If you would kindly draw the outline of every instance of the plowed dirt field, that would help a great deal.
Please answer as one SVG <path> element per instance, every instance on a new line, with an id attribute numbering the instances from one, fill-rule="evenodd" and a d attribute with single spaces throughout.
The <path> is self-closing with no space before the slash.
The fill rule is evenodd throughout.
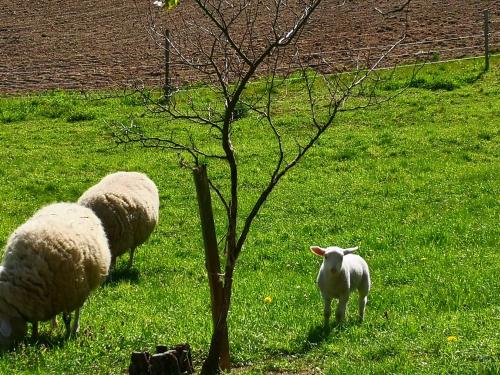
<path id="1" fill-rule="evenodd" d="M 150 2 L 143 0 L 83 0 L 68 2 L 41 0 L 34 2 L 15 0 L 0 0 L 0 93 L 8 93 L 58 89 L 69 89 L 82 90 L 123 87 L 139 81 L 149 86 L 161 84 L 163 51 L 155 45 L 148 32 L 147 11 Z M 448 59 L 482 54 L 483 38 L 483 10 L 489 7 L 494 18 L 500 16 L 500 2 L 487 0 L 413 0 L 409 14 L 407 45 L 402 49 L 394 52 L 393 62 L 411 61 L 420 50 L 435 54 L 434 59 Z M 335 51 L 362 51 L 368 51 L 394 40 L 400 32 L 398 16 L 382 17 L 374 8 L 395 4 L 393 0 L 365 1 L 347 1 L 343 7 L 335 7 L 338 1 L 324 0 L 305 32 L 301 48 L 312 55 L 319 52 L 329 56 L 334 56 Z M 174 72 L 177 78 L 182 78 L 182 72 Z"/>

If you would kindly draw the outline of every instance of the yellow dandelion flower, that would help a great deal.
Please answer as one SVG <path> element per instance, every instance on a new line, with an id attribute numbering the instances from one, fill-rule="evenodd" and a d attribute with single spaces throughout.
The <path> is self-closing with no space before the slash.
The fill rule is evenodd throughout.
<path id="1" fill-rule="evenodd" d="M 264 302 L 268 304 L 272 302 L 272 298 L 271 296 L 267 296 L 264 298 Z"/>
<path id="2" fill-rule="evenodd" d="M 448 336 L 447 339 L 447 341 L 451 343 L 454 342 L 458 341 L 458 337 L 456 336 Z"/>
<path id="3" fill-rule="evenodd" d="M 426 257 L 423 257 L 419 260 L 424 261 L 428 260 L 427 259 Z"/>

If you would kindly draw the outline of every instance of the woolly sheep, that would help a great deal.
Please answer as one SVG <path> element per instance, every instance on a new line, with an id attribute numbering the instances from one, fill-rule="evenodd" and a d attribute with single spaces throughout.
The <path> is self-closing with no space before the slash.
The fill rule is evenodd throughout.
<path id="1" fill-rule="evenodd" d="M 343 320 L 345 316 L 345 312 L 350 293 L 357 289 L 359 293 L 359 318 L 363 322 L 367 297 L 370 287 L 370 276 L 368 266 L 364 259 L 354 253 L 359 247 L 344 249 L 337 247 L 322 248 L 317 246 L 311 246 L 310 250 L 317 255 L 324 258 L 317 277 L 317 283 L 324 301 L 324 318 L 325 326 L 329 325 L 329 320 L 331 313 L 331 302 L 334 297 L 339 300 L 336 311 L 336 321 L 339 322 Z"/>
<path id="2" fill-rule="evenodd" d="M 107 276 L 111 258 L 106 236 L 100 221 L 92 211 L 75 203 L 55 203 L 42 208 L 23 224 L 15 230 L 8 240 L 0 271 L 0 347 L 6 348 L 26 334 L 28 321 L 33 324 L 33 337 L 37 336 L 39 321 L 54 319 L 57 314 L 62 313 L 69 317 L 75 310 L 75 319 L 70 333 L 69 321 L 65 320 L 68 336 L 78 331 L 80 309 L 90 292 L 99 286 Z"/>
<path id="3" fill-rule="evenodd" d="M 159 197 L 156 185 L 144 174 L 137 172 L 117 172 L 105 176 L 101 181 L 84 192 L 77 202 L 93 210 L 102 221 L 109 243 L 112 257 L 110 269 L 114 269 L 116 258 L 130 249 L 130 255 L 128 267 L 132 266 L 135 248 L 147 240 L 158 222 L 159 210 Z"/>

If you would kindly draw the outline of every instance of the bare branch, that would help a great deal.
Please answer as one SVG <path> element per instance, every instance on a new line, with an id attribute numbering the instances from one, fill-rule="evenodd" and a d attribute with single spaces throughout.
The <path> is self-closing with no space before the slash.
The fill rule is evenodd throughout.
<path id="1" fill-rule="evenodd" d="M 402 37 L 380 56 L 378 60 L 371 66 L 369 70 L 366 71 L 359 80 L 353 83 L 353 87 L 356 86 L 360 85 L 365 79 L 369 77 L 371 73 L 377 69 L 382 61 L 400 44 L 405 40 L 406 36 L 406 32 L 405 32 Z"/>
<path id="2" fill-rule="evenodd" d="M 149 106 L 150 110 L 154 113 L 166 113 L 174 120 L 185 120 L 192 124 L 196 124 L 204 126 L 208 126 L 221 132 L 223 131 L 219 123 L 223 120 L 220 118 L 215 120 L 211 119 L 212 114 L 208 106 L 206 110 L 208 113 L 209 117 L 203 116 L 194 106 L 195 101 L 191 101 L 189 108 L 193 114 L 188 113 L 184 110 L 178 110 L 176 102 L 172 101 L 168 104 L 163 104 L 157 100 L 153 100 L 144 89 L 136 89 L 135 93 L 139 94 L 143 99 L 144 103 Z"/>
<path id="3" fill-rule="evenodd" d="M 266 83 L 267 87 L 266 86 L 267 97 L 266 106 L 265 117 L 272 131 L 277 143 L 278 147 L 278 159 L 274 170 L 271 176 L 271 181 L 275 179 L 281 168 L 282 164 L 284 160 L 284 155 L 283 142 L 280 134 L 274 124 L 273 119 L 271 115 L 272 94 L 276 77 L 276 68 L 278 61 L 277 57 L 274 62 L 274 67 L 272 70 L 272 74 L 270 78 Z"/>
<path id="4" fill-rule="evenodd" d="M 309 102 L 309 107 L 311 115 L 311 120 L 314 126 L 318 129 L 321 127 L 317 121 L 317 117 L 316 112 L 317 102 L 313 94 L 313 87 L 317 77 L 318 72 L 314 72 L 311 80 L 310 78 L 307 69 L 302 63 L 299 59 L 299 64 L 301 65 L 302 77 L 305 83 L 305 88 L 308 96 Z"/>
<path id="5" fill-rule="evenodd" d="M 276 42 L 280 46 L 284 46 L 289 44 L 297 34 L 297 33 L 301 31 L 309 19 L 311 15 L 317 7 L 321 2 L 321 0 L 313 0 L 310 4 L 306 6 L 302 15 L 296 23 L 292 29 L 291 29 Z"/>
<path id="6" fill-rule="evenodd" d="M 219 188 L 214 185 L 211 179 L 208 179 L 208 180 L 210 187 L 214 190 L 224 206 L 226 210 L 226 213 L 229 214 L 229 204 L 228 204 Z"/>
<path id="7" fill-rule="evenodd" d="M 357 105 L 352 107 L 346 108 L 339 108 L 338 112 L 351 112 L 366 109 L 370 107 L 377 106 L 387 102 L 391 101 L 402 94 L 408 89 L 420 70 L 426 65 L 425 64 L 415 65 L 407 82 L 407 84 L 402 87 L 393 94 L 388 96 L 381 99 L 377 97 L 375 101 L 375 94 L 373 94 L 365 104 L 361 105 Z M 393 71 L 397 68 L 394 66 Z M 379 81 L 382 82 L 382 80 Z"/>
<path id="8" fill-rule="evenodd" d="M 337 114 L 341 109 L 347 99 L 352 96 L 354 89 L 361 86 L 361 90 L 363 90 L 362 85 L 379 66 L 382 61 L 406 38 L 406 31 L 401 38 L 393 44 L 372 64 L 370 68 L 364 71 L 358 70 L 350 84 L 346 86 L 338 98 L 337 96 L 338 90 L 334 90 L 335 96 L 331 96 L 329 115 L 325 121 L 320 124 L 315 113 L 316 108 L 316 104 L 313 93 L 315 73 L 312 80 L 307 73 L 304 66 L 302 66 L 302 76 L 305 82 L 306 91 L 309 98 L 309 102 L 311 115 L 311 121 L 316 129 L 315 133 L 304 146 L 298 144 L 298 150 L 295 158 L 280 170 L 273 173 L 269 183 L 258 198 L 246 219 L 237 244 L 236 251 L 236 256 L 239 254 L 248 234 L 251 224 L 262 206 L 274 188 L 284 175 L 297 164 L 312 147 L 326 130 L 330 127 Z M 369 96 L 368 104 L 364 107 L 375 104 L 372 101 L 374 97 L 374 86 Z M 341 81 L 338 79 L 336 89 Z M 359 106 L 355 108 L 363 108 L 363 106 Z"/>
<path id="9" fill-rule="evenodd" d="M 331 124 L 331 120 L 324 125 L 325 126 L 319 128 L 307 144 L 303 147 L 299 148 L 299 151 L 295 158 L 289 163 L 270 180 L 266 188 L 263 190 L 246 219 L 243 228 L 239 237 L 235 251 L 235 257 L 237 257 L 240 252 L 248 234 L 252 223 L 260 209 L 274 188 L 285 174 L 298 163 L 312 146 L 316 143 L 319 138 L 328 128 Z M 331 119 L 335 118 L 334 114 Z"/>
<path id="10" fill-rule="evenodd" d="M 232 47 L 235 52 L 248 64 L 246 65 L 252 65 L 251 61 L 243 52 L 234 41 L 229 32 L 228 24 L 225 21 L 224 15 L 221 11 L 220 8 L 218 9 L 208 2 L 206 1 L 194 0 L 199 6 L 204 13 L 223 34 L 227 41 Z M 219 19 L 210 11 L 211 6 L 214 11 L 218 13 Z"/>
<path id="11" fill-rule="evenodd" d="M 378 12 L 384 16 L 391 14 L 398 13 L 403 11 L 407 8 L 408 8 L 412 0 L 406 0 L 406 1 L 395 8 L 391 10 L 385 12 L 380 9 L 381 8 L 375 7 L 374 9 Z"/>
<path id="12" fill-rule="evenodd" d="M 144 133 L 132 120 L 130 126 L 127 126 L 119 122 L 107 123 L 112 133 L 112 137 L 117 145 L 124 144 L 139 143 L 142 147 L 147 148 L 167 149 L 180 152 L 185 152 L 191 155 L 197 166 L 199 163 L 199 157 L 203 157 L 213 159 L 225 160 L 225 156 L 216 154 L 207 153 L 201 150 L 196 147 L 194 139 L 189 135 L 190 144 L 188 145 L 183 144 L 175 140 L 176 138 L 174 133 L 172 132 L 168 138 L 145 136 Z"/>

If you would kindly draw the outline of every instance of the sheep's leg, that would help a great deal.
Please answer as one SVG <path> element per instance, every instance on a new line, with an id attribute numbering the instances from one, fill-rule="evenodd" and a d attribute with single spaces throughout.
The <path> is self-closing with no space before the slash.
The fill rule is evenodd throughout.
<path id="1" fill-rule="evenodd" d="M 80 308 L 75 309 L 75 313 L 73 325 L 71 332 L 71 335 L 76 335 L 76 334 L 79 330 L 80 309 Z"/>
<path id="2" fill-rule="evenodd" d="M 31 338 L 34 340 L 38 340 L 39 336 L 38 323 L 38 321 L 34 321 L 36 322 L 32 322 L 32 334 Z"/>
<path id="3" fill-rule="evenodd" d="M 339 299 L 339 300 L 336 311 L 336 321 L 339 322 L 343 321 L 345 317 L 346 306 L 349 298 L 349 295 L 345 296 L 341 296 Z"/>
<path id="4" fill-rule="evenodd" d="M 66 337 L 68 338 L 70 335 L 70 329 L 71 317 L 71 313 L 63 313 L 62 316 L 63 321 L 65 326 L 66 332 Z"/>
<path id="5" fill-rule="evenodd" d="M 114 256 L 112 256 L 110 265 L 109 270 L 109 274 L 110 274 L 114 271 L 116 263 L 116 257 Z"/>
<path id="6" fill-rule="evenodd" d="M 364 320 L 365 309 L 367 301 L 367 296 L 365 295 L 360 294 L 359 297 L 359 318 L 361 322 Z"/>
<path id="7" fill-rule="evenodd" d="M 133 248 L 129 250 L 130 255 L 128 264 L 128 268 L 129 270 L 132 266 L 134 257 L 135 249 L 136 248 Z"/>
<path id="8" fill-rule="evenodd" d="M 108 272 L 107 281 L 111 281 L 112 279 L 112 273 L 114 270 L 116 263 L 116 257 L 112 256 L 111 259 L 110 266 Z"/>

